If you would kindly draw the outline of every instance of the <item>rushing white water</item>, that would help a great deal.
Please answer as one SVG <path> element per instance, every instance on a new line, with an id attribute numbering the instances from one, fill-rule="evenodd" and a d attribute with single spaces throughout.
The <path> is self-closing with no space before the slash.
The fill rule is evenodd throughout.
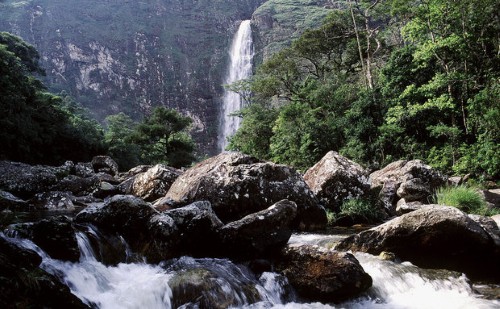
<path id="1" fill-rule="evenodd" d="M 230 84 L 248 78 L 252 73 L 252 61 L 254 53 L 251 29 L 250 20 L 245 20 L 241 22 L 238 30 L 233 39 L 230 52 L 230 65 L 225 84 Z M 241 122 L 241 118 L 236 116 L 230 115 L 240 110 L 243 106 L 244 102 L 240 94 L 226 89 L 223 98 L 223 104 L 221 110 L 221 117 L 219 135 L 219 150 L 224 151 L 227 145 L 227 139 L 235 133 L 239 127 Z"/>
<path id="2" fill-rule="evenodd" d="M 52 259 L 44 252 L 30 241 L 20 239 L 14 240 L 23 246 L 36 251 L 43 259 L 41 267 L 59 278 L 68 285 L 73 293 L 89 305 L 95 308 L 170 308 L 174 307 L 173 292 L 168 280 L 179 274 L 183 274 L 190 270 L 196 273 L 209 273 L 207 281 L 212 288 L 206 292 L 211 299 L 231 300 L 233 308 L 262 309 L 276 309 L 377 308 L 401 309 L 454 308 L 500 308 L 500 301 L 483 299 L 472 290 L 466 276 L 442 270 L 425 270 L 408 263 L 398 263 L 382 260 L 377 257 L 363 253 L 355 253 L 363 268 L 373 279 L 373 286 L 364 295 L 341 304 L 303 303 L 299 302 L 285 277 L 276 273 L 264 272 L 258 278 L 245 266 L 237 265 L 226 259 L 196 259 L 189 257 L 183 257 L 166 261 L 159 265 L 150 265 L 143 262 L 127 263 L 119 263 L 115 266 L 106 266 L 98 260 L 95 249 L 88 236 L 99 237 L 91 228 L 87 233 L 76 233 L 81 254 L 80 261 L 76 263 L 66 262 Z M 340 238 L 329 235 L 300 234 L 291 236 L 290 243 L 304 243 L 331 248 Z M 197 308 L 196 304 L 187 303 L 179 308 Z M 250 292 L 254 286 L 256 293 Z"/>

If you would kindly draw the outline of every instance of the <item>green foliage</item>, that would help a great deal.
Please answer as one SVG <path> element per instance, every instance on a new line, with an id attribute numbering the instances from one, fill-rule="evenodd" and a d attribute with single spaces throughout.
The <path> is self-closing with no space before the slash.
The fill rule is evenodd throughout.
<path id="1" fill-rule="evenodd" d="M 348 217 L 356 221 L 360 221 L 368 223 L 377 223 L 384 219 L 384 214 L 380 208 L 371 199 L 359 198 L 354 199 L 350 199 L 343 202 L 338 213 L 331 210 L 327 210 L 327 214 L 328 224 L 331 226 L 335 225 L 335 222 L 341 218 Z"/>
<path id="2" fill-rule="evenodd" d="M 105 136 L 106 143 L 109 145 L 109 154 L 116 159 L 121 169 L 128 169 L 139 164 L 149 164 L 164 163 L 173 167 L 182 167 L 191 164 L 195 158 L 193 154 L 194 148 L 194 143 L 187 131 L 191 123 L 191 119 L 180 114 L 175 110 L 162 107 L 156 107 L 150 115 L 144 118 L 142 122 L 136 124 L 127 114 L 121 113 L 107 117 L 106 120 L 108 127 Z"/>
<path id="3" fill-rule="evenodd" d="M 476 189 L 464 186 L 458 186 L 456 187 L 443 187 L 438 190 L 435 195 L 436 203 L 441 205 L 452 206 L 457 208 L 467 213 L 474 214 L 489 216 L 500 213 L 500 210 L 493 210 L 488 208 L 483 198 L 480 194 Z"/>
<path id="4" fill-rule="evenodd" d="M 38 62 L 39 55 L 34 48 L 16 37 L 7 33 L 0 33 L 0 112 L 3 116 L 0 120 L 1 129 L 0 136 L 0 158 L 31 163 L 59 164 L 67 160 L 83 161 L 88 160 L 93 156 L 104 151 L 102 141 L 103 133 L 98 123 L 90 119 L 77 104 L 46 91 L 41 82 L 32 75 L 41 71 Z"/>

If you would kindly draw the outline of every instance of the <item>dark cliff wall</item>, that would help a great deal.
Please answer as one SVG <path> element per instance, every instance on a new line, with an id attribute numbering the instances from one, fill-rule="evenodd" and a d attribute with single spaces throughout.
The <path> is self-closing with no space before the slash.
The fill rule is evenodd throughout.
<path id="1" fill-rule="evenodd" d="M 227 65 L 227 52 L 233 34 L 236 30 L 240 20 L 250 18 L 255 9 L 266 0 L 160 0 L 139 2 L 130 0 L 40 0 L 18 1 L 0 0 L 0 30 L 14 33 L 35 46 L 42 56 L 42 64 L 46 71 L 46 84 L 54 91 L 66 91 L 91 110 L 98 119 L 102 120 L 108 115 L 122 111 L 138 119 L 155 106 L 162 105 L 175 108 L 194 119 L 195 126 L 193 133 L 198 143 L 200 154 L 212 154 L 216 151 L 219 116 L 223 80 Z"/>

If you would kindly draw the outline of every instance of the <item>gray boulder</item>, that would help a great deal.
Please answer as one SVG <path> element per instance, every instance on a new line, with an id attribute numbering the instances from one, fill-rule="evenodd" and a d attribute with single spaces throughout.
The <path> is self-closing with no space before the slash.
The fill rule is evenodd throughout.
<path id="1" fill-rule="evenodd" d="M 58 191 L 48 191 L 50 192 L 37 193 L 34 197 L 29 200 L 29 204 L 33 206 L 36 210 L 49 210 L 53 211 L 58 210 L 68 211 L 75 210 L 75 206 L 72 201 L 73 197 L 71 193 Z"/>
<path id="2" fill-rule="evenodd" d="M 182 172 L 174 168 L 169 167 L 162 164 L 158 164 L 142 172 L 137 174 L 126 180 L 119 185 L 119 189 L 125 194 L 131 194 L 139 197 L 147 201 L 153 202 L 159 198 L 164 197 L 170 188 L 172 184 Z"/>
<path id="3" fill-rule="evenodd" d="M 483 226 L 461 211 L 453 207 L 434 205 L 425 205 L 420 209 L 403 215 L 374 228 L 346 238 L 337 245 L 336 249 L 345 250 L 362 251 L 377 255 L 384 251 L 394 252 L 400 259 L 410 261 L 419 266 L 430 268 L 443 268 L 465 272 L 472 277 L 495 276 L 500 276 L 500 252 L 499 247 Z"/>
<path id="4" fill-rule="evenodd" d="M 287 200 L 283 200 L 266 209 L 249 215 L 239 220 L 230 223 L 220 228 L 219 232 L 222 242 L 222 251 L 226 252 L 225 256 L 229 256 L 235 258 L 246 259 L 258 257 L 264 257 L 276 254 L 282 248 L 286 245 L 292 233 L 292 224 L 297 212 L 297 207 L 295 203 Z"/>
<path id="5" fill-rule="evenodd" d="M 408 202 L 413 201 L 419 201 L 427 204 L 430 200 L 432 192 L 442 185 L 446 184 L 447 178 L 437 171 L 419 160 L 405 161 L 407 160 L 400 160 L 392 163 L 380 170 L 370 174 L 369 181 L 372 189 L 380 189 L 380 199 L 384 204 L 386 211 L 391 215 L 396 215 L 396 209 L 395 205 L 398 199 L 403 198 Z"/>
<path id="6" fill-rule="evenodd" d="M 371 287 L 372 283 L 372 279 L 363 269 L 355 257 L 351 254 L 327 249 L 309 245 L 290 245 L 283 250 L 276 266 L 288 279 L 290 283 L 296 290 L 299 295 L 305 299 L 326 302 L 338 302 L 356 296 Z"/>
<path id="7" fill-rule="evenodd" d="M 51 189 L 55 191 L 67 191 L 71 193 L 76 196 L 84 196 L 90 194 L 98 188 L 100 181 L 96 175 L 92 175 L 91 177 L 82 177 L 74 175 L 69 175 L 64 178 L 52 187 Z"/>
<path id="8" fill-rule="evenodd" d="M 343 201 L 354 198 L 358 198 L 367 194 L 370 188 L 368 181 L 368 174 L 366 170 L 358 164 L 344 157 L 333 151 L 330 151 L 317 163 L 304 174 L 304 180 L 325 207 L 336 211 Z"/>
<path id="9" fill-rule="evenodd" d="M 239 153 L 230 153 L 226 152 L 199 163 L 188 170 L 176 179 L 164 199 L 172 204 L 167 206 L 179 207 L 200 200 L 209 200 L 216 215 L 225 223 L 238 220 L 249 214 L 265 209 L 271 205 L 284 199 L 297 203 L 298 214 L 294 227 L 301 229 L 309 229 L 322 228 L 326 226 L 326 213 L 323 207 L 319 206 L 318 201 L 298 172 L 289 167 L 268 162 L 263 162 L 249 156 Z M 161 202 L 154 206 L 161 208 L 167 208 Z"/>
<path id="10" fill-rule="evenodd" d="M 406 199 L 402 198 L 397 203 L 396 207 L 396 211 L 397 215 L 402 215 L 417 210 L 421 208 L 423 204 L 419 201 L 407 202 Z"/>
<path id="11" fill-rule="evenodd" d="M 118 170 L 118 165 L 111 157 L 107 156 L 95 156 L 92 160 L 91 164 L 92 164 L 93 171 L 96 173 L 100 172 L 109 174 L 113 176 L 118 175 L 119 169 Z"/>
<path id="12" fill-rule="evenodd" d="M 7 161 L 0 161 L 0 189 L 8 192 L 20 198 L 28 198 L 32 197 L 37 193 L 50 191 L 52 187 L 70 173 L 68 166 L 54 167 L 38 165 L 32 166 L 27 164 Z"/>

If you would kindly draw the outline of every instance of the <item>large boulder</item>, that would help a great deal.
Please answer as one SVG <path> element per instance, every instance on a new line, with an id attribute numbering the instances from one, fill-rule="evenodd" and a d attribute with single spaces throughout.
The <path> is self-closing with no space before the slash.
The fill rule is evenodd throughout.
<path id="1" fill-rule="evenodd" d="M 500 277 L 500 247 L 490 235 L 491 231 L 486 231 L 483 226 L 461 211 L 453 207 L 434 205 L 426 205 L 419 209 L 403 215 L 374 228 L 346 238 L 337 245 L 336 250 L 346 250 L 361 251 L 377 255 L 383 251 L 394 252 L 400 259 L 410 261 L 419 266 L 431 268 L 443 268 L 465 272 L 472 276 L 495 276 Z M 487 220 L 494 230 L 493 220 Z M 499 229 L 496 225 L 496 234 Z"/>
<path id="2" fill-rule="evenodd" d="M 75 206 L 72 201 L 73 197 L 71 193 L 66 192 L 54 191 L 48 191 L 50 192 L 38 193 L 33 197 L 29 200 L 29 204 L 38 210 L 48 210 L 55 211 L 60 210 L 67 211 L 71 211 L 75 209 Z"/>
<path id="3" fill-rule="evenodd" d="M 396 215 L 396 203 L 400 198 L 404 198 L 406 202 L 419 201 L 428 204 L 432 194 L 437 188 L 447 183 L 447 178 L 438 171 L 418 160 L 413 160 L 409 161 L 401 160 L 392 163 L 381 169 L 370 174 L 369 181 L 372 189 L 380 189 L 380 197 L 388 213 L 392 215 Z"/>
<path id="4" fill-rule="evenodd" d="M 259 292 L 256 287 L 257 283 L 253 274 L 249 273 L 248 270 L 241 266 L 237 266 L 228 260 L 219 259 L 216 264 L 220 266 L 214 267 L 214 261 L 210 259 L 195 259 L 188 257 L 183 257 L 173 261 L 171 265 L 167 265 L 167 270 L 174 273 L 168 283 L 172 291 L 172 295 L 171 299 L 173 308 L 208 308 L 212 309 L 233 308 L 239 308 L 262 300 Z"/>
<path id="5" fill-rule="evenodd" d="M 173 183 L 164 200 L 168 201 L 174 207 L 182 206 L 200 200 L 210 200 L 213 209 L 219 218 L 225 223 L 241 219 L 247 215 L 267 208 L 271 205 L 285 199 L 295 202 L 299 211 L 294 224 L 296 228 L 307 229 L 322 228 L 326 226 L 326 215 L 325 211 L 308 187 L 299 173 L 289 167 L 268 162 L 262 162 L 250 156 L 233 152 L 226 152 L 199 163 L 185 172 Z M 162 208 L 166 206 L 160 203 L 155 206 Z"/>
<path id="6" fill-rule="evenodd" d="M 9 239 L 0 233 L 0 258 L 2 262 L 0 264 L 0 307 L 5 308 L 90 308 L 71 293 L 69 288 L 63 284 L 54 276 L 39 268 L 42 259 L 37 253 L 20 245 L 13 239 Z"/>
<path id="7" fill-rule="evenodd" d="M 340 155 L 336 152 L 330 151 L 317 163 L 304 174 L 304 180 L 325 207 L 329 209 L 336 210 L 346 199 L 358 198 L 367 194 L 370 188 L 368 181 L 368 172 L 358 164 Z"/>
<path id="8" fill-rule="evenodd" d="M 80 253 L 75 233 L 76 231 L 71 218 L 62 215 L 60 216 L 56 216 L 33 223 L 16 224 L 9 226 L 7 232 L 11 234 L 17 235 L 31 240 L 48 254 L 52 258 L 67 261 L 78 262 L 80 255 Z"/>
<path id="9" fill-rule="evenodd" d="M 102 204 L 88 207 L 82 211 L 76 216 L 75 221 L 79 223 L 89 223 L 94 225 L 106 232 L 117 233 L 122 235 L 131 245 L 140 246 L 142 241 L 149 238 L 148 225 L 151 218 L 158 213 L 150 204 L 137 197 L 126 195 L 117 195 L 108 199 Z"/>
<path id="10" fill-rule="evenodd" d="M 295 203 L 287 200 L 283 200 L 266 209 L 249 215 L 239 220 L 230 223 L 220 228 L 219 233 L 222 240 L 222 251 L 226 252 L 226 256 L 243 259 L 247 259 L 257 257 L 263 257 L 273 255 L 286 245 L 292 233 L 292 223 L 297 213 L 297 207 Z"/>
<path id="11" fill-rule="evenodd" d="M 27 164 L 7 161 L 0 161 L 0 189 L 11 193 L 20 198 L 29 198 L 38 193 L 49 191 L 59 181 L 69 174 L 70 170 L 68 166 L 54 167 L 38 165 L 32 166 Z"/>
<path id="12" fill-rule="evenodd" d="M 191 256 L 209 256 L 217 254 L 218 247 L 218 230 L 224 225 L 213 211 L 209 201 L 200 201 L 183 207 L 167 211 L 162 214 L 164 216 L 170 216 L 179 232 L 177 238 L 177 252 Z"/>
<path id="13" fill-rule="evenodd" d="M 310 245 L 290 245 L 283 249 L 282 253 L 278 261 L 277 267 L 288 279 L 290 283 L 296 290 L 299 295 L 305 299 L 326 302 L 338 302 L 355 296 L 371 287 L 372 283 L 372 278 L 365 272 L 360 264 L 352 254 L 330 250 Z"/>
<path id="14" fill-rule="evenodd" d="M 182 172 L 180 170 L 160 164 L 157 164 L 144 172 L 137 174 L 121 183 L 119 187 L 124 194 L 131 194 L 140 197 L 145 200 L 151 202 L 165 196 L 172 184 Z"/>
<path id="15" fill-rule="evenodd" d="M 93 170 L 96 174 L 100 172 L 109 174 L 113 176 L 118 175 L 119 169 L 118 170 L 118 165 L 111 157 L 107 156 L 94 156 L 91 163 L 92 165 Z"/>
<path id="16" fill-rule="evenodd" d="M 95 191 L 99 187 L 100 179 L 95 175 L 88 177 L 82 177 L 74 175 L 69 175 L 64 178 L 52 187 L 51 189 L 55 191 L 66 191 L 71 193 L 76 196 L 83 196 L 88 195 Z"/>

